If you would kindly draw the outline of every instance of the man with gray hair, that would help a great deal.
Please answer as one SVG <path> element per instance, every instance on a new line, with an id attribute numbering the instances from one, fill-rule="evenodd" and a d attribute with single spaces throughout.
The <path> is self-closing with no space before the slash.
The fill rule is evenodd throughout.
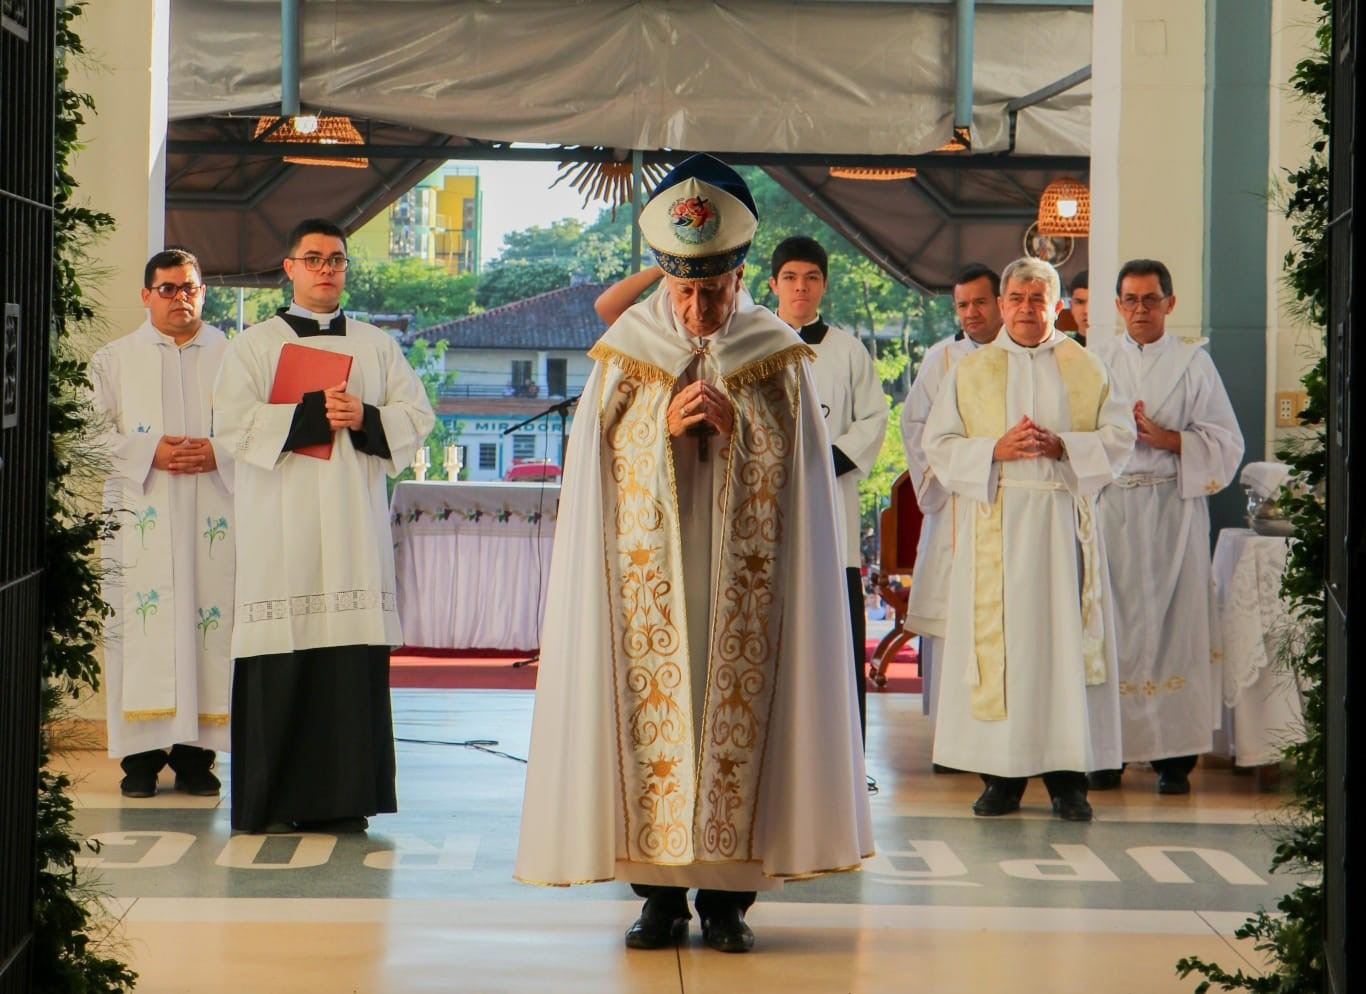
<path id="1" fill-rule="evenodd" d="M 1061 296 L 1058 273 L 1046 263 L 1028 258 L 1011 262 L 1002 275 L 1001 311 L 1006 333 L 961 360 L 945 380 L 924 428 L 924 450 L 940 483 L 958 496 L 957 523 L 961 544 L 952 568 L 933 762 L 980 773 L 987 787 L 972 807 L 977 816 L 1000 816 L 1017 810 L 1029 776 L 1042 774 L 1056 816 L 1069 821 L 1090 821 L 1085 771 L 1106 767 L 1120 752 L 1117 668 L 1105 554 L 1094 511 L 1096 493 L 1116 477 L 1133 448 L 1136 431 L 1127 400 L 1114 395 L 1105 365 L 1053 327 Z"/>

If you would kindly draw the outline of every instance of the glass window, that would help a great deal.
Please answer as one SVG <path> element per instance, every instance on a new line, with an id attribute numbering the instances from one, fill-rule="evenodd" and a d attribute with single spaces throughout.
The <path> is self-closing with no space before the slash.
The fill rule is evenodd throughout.
<path id="1" fill-rule="evenodd" d="M 482 470 L 497 470 L 498 454 L 498 445 L 495 443 L 480 443 L 479 448 L 479 468 Z"/>
<path id="2" fill-rule="evenodd" d="M 536 457 L 536 436 L 529 434 L 518 434 L 513 436 L 513 457 L 520 459 L 531 459 Z"/>

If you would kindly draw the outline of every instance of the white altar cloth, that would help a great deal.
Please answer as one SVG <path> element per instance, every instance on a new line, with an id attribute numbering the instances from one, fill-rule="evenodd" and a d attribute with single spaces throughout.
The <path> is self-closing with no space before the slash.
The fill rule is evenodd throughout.
<path id="1" fill-rule="evenodd" d="M 398 607 L 405 644 L 433 648 L 531 650 L 539 648 L 544 605 L 559 498 L 559 485 L 535 483 L 462 483 L 405 481 L 396 485 L 391 504 L 391 521 L 395 550 Z"/>
<path id="2" fill-rule="evenodd" d="M 1212 565 L 1222 636 L 1223 688 L 1225 711 L 1230 750 L 1238 766 L 1251 767 L 1279 763 L 1284 745 L 1303 740 L 1302 699 L 1294 675 L 1277 661 L 1280 648 L 1292 633 L 1292 620 L 1279 592 L 1288 550 L 1287 538 L 1258 535 L 1250 529 L 1228 528 L 1220 530 Z"/>

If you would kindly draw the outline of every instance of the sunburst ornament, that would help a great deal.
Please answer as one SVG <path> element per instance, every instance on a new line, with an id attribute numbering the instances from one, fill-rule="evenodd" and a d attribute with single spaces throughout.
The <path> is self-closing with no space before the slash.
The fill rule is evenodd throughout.
<path id="1" fill-rule="evenodd" d="M 596 200 L 610 205 L 614 220 L 616 208 L 632 201 L 632 162 L 611 160 L 603 162 L 559 162 L 559 176 L 551 185 L 551 189 L 567 179 L 570 186 L 584 194 L 583 207 Z M 668 163 L 643 163 L 641 169 L 642 184 L 646 191 L 655 187 L 668 171 Z"/>

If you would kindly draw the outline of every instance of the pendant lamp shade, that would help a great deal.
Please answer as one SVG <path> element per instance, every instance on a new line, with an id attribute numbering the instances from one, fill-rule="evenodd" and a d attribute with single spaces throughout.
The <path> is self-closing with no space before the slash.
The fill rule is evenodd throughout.
<path id="1" fill-rule="evenodd" d="M 1089 190 L 1085 184 L 1073 178 L 1065 177 L 1053 181 L 1045 188 L 1040 198 L 1037 222 L 1037 234 L 1048 236 L 1085 237 L 1089 235 L 1090 216 L 1090 205 Z"/>

